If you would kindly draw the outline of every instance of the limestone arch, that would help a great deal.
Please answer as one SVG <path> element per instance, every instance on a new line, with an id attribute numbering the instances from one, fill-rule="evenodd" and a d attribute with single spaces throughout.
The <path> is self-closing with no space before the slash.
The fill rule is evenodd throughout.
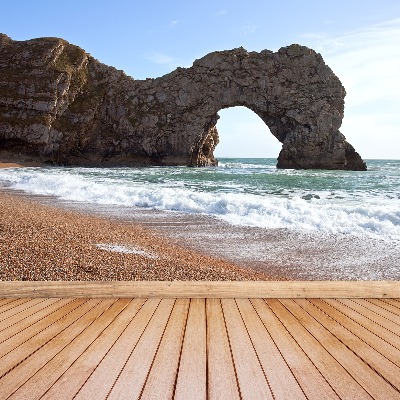
<path id="1" fill-rule="evenodd" d="M 219 109 L 243 105 L 258 115 L 282 145 L 276 166 L 284 168 L 366 169 L 365 163 L 339 131 L 343 117 L 345 91 L 340 81 L 317 52 L 298 44 L 282 48 L 277 51 L 248 52 L 242 48 L 211 53 L 193 63 L 191 68 L 179 68 L 169 74 L 156 79 L 136 80 L 115 69 L 97 61 L 83 50 L 61 39 L 44 38 L 18 42 L 0 34 L 0 57 L 4 61 L 0 67 L 0 77 L 4 85 L 3 105 L 0 111 L 0 142 L 7 151 L 58 164 L 103 166 L 186 165 L 191 166 L 212 165 L 216 163 L 213 152 L 218 139 L 217 123 Z"/>
<path id="2" fill-rule="evenodd" d="M 278 157 L 277 167 L 285 168 L 366 169 L 365 163 L 339 130 L 343 119 L 345 90 L 337 77 L 325 63 L 320 55 L 311 49 L 297 45 L 291 45 L 276 52 L 264 51 L 260 53 L 248 52 L 242 48 L 229 51 L 211 53 L 200 60 L 196 60 L 191 68 L 179 72 L 187 76 L 187 91 L 181 89 L 180 95 L 191 110 L 196 108 L 196 113 L 192 113 L 187 129 L 181 128 L 186 138 L 192 139 L 189 166 L 213 165 L 217 162 L 212 153 L 218 141 L 218 132 L 216 126 L 219 110 L 237 106 L 246 107 L 259 116 L 273 134 L 283 145 Z"/>

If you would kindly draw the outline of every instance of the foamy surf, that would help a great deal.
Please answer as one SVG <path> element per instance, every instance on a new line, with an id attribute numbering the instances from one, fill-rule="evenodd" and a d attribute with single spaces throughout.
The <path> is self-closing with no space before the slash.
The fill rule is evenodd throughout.
<path id="1" fill-rule="evenodd" d="M 152 259 L 156 259 L 160 258 L 157 255 L 132 245 L 113 244 L 109 243 L 98 243 L 100 244 L 96 244 L 96 247 L 101 250 L 126 254 L 130 254 L 139 255 L 148 258 Z"/>
<path id="2" fill-rule="evenodd" d="M 55 196 L 63 200 L 88 203 L 121 206 L 132 206 L 173 212 L 208 215 L 219 218 L 231 224 L 271 229 L 287 229 L 300 232 L 317 232 L 333 234 L 365 235 L 382 239 L 400 240 L 400 163 L 395 161 L 375 161 L 368 172 L 275 170 L 273 160 L 241 160 L 224 160 L 219 168 L 119 168 L 110 169 L 82 168 L 28 168 L 0 170 L 0 180 L 9 187 L 35 194 Z"/>

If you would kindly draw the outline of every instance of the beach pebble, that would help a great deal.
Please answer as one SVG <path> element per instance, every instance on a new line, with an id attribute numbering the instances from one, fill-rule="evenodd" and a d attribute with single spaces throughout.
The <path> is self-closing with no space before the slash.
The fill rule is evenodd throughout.
<path id="1" fill-rule="evenodd" d="M 12 194 L 6 190 L 0 191 L 0 280 L 90 280 L 101 281 L 124 280 L 251 280 L 269 279 L 264 274 L 240 268 L 229 262 L 204 255 L 180 246 L 172 240 L 157 235 L 152 231 L 127 221 L 116 221 L 103 217 L 90 216 L 42 204 L 29 198 Z"/>

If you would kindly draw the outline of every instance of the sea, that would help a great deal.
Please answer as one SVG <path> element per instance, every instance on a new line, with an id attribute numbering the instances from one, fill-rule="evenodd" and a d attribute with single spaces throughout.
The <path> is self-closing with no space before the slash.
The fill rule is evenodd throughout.
<path id="1" fill-rule="evenodd" d="M 347 171 L 276 169 L 276 159 L 244 158 L 220 158 L 218 167 L 195 168 L 183 167 L 107 168 L 57 167 L 0 169 L 0 187 L 33 196 L 60 206 L 88 213 L 93 213 L 142 224 L 178 241 L 183 245 L 233 262 L 242 267 L 263 271 L 273 277 L 312 280 L 400 280 L 400 160 L 367 160 L 368 171 Z"/>

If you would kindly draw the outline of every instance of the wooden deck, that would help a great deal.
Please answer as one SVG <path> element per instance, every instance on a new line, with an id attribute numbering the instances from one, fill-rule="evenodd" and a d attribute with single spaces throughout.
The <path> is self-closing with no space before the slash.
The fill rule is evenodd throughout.
<path id="1" fill-rule="evenodd" d="M 0 399 L 190 399 L 400 399 L 400 299 L 398 282 L 342 283 L 288 282 L 284 283 L 192 283 L 103 283 L 0 282 Z M 102 292 L 113 287 L 112 295 Z M 281 295 L 275 298 L 276 289 Z"/>

